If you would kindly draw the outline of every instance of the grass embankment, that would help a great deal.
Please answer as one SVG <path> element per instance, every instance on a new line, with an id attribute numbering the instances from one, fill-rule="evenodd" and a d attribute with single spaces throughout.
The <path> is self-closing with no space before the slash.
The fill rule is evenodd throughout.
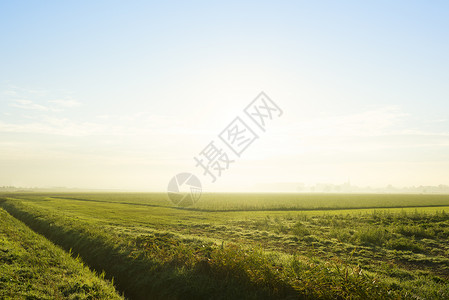
<path id="1" fill-rule="evenodd" d="M 107 224 L 101 225 L 97 219 L 70 213 L 70 203 L 67 203 L 67 210 L 56 209 L 51 206 L 39 206 L 32 202 L 13 199 L 3 202 L 3 207 L 16 217 L 22 220 L 32 228 L 67 249 L 71 248 L 77 253 L 90 265 L 98 270 L 105 270 L 107 275 L 114 276 L 120 290 L 124 291 L 125 295 L 133 299 L 278 299 L 389 299 L 406 298 L 410 293 L 391 283 L 386 283 L 353 264 L 339 260 L 322 260 L 317 257 L 301 257 L 280 252 L 265 252 L 252 244 L 247 247 L 234 243 L 216 244 L 207 239 L 179 235 L 174 232 L 169 232 L 147 228 L 145 232 L 136 234 Z M 129 224 L 130 220 L 124 220 L 124 224 Z M 101 216 L 101 210 L 96 213 Z M 40 199 L 44 203 L 48 200 Z"/>
<path id="2" fill-rule="evenodd" d="M 6 211 L 0 208 L 0 299 L 118 299 L 123 299 L 115 290 L 112 284 L 94 274 L 78 259 L 73 258 L 67 253 L 27 227 L 23 223 L 9 215 Z"/>

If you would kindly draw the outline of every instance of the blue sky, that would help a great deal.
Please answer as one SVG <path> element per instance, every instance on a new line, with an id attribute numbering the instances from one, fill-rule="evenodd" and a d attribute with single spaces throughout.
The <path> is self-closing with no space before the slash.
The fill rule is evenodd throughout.
<path id="1" fill-rule="evenodd" d="M 247 190 L 262 182 L 342 183 L 349 178 L 356 185 L 384 186 L 391 184 L 399 186 L 448 184 L 449 174 L 449 57 L 449 4 L 445 1 L 374 1 L 370 3 L 357 1 L 240 1 L 212 2 L 200 1 L 134 2 L 112 1 L 3 1 L 0 7 L 0 185 L 47 186 L 164 190 L 170 177 L 184 170 L 202 175 L 192 159 L 261 91 L 265 91 L 285 112 L 214 185 L 201 177 L 207 190 Z"/>

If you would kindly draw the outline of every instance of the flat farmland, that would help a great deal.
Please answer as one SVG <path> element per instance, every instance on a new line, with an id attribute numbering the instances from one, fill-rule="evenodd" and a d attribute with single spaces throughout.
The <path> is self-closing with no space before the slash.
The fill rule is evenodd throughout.
<path id="1" fill-rule="evenodd" d="M 117 289 L 130 299 L 377 299 L 447 299 L 449 295 L 449 195 L 311 194 L 205 194 L 196 205 L 189 207 L 175 207 L 163 193 L 6 193 L 0 196 L 2 208 L 57 245 L 77 256 L 98 273 L 105 272 L 106 279 L 113 279 Z"/>

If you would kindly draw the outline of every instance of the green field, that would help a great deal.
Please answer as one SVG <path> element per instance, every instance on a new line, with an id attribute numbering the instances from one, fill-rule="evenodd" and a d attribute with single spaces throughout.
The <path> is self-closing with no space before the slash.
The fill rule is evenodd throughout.
<path id="1" fill-rule="evenodd" d="M 79 255 L 84 262 L 99 273 L 104 271 L 106 278 L 113 279 L 117 289 L 130 299 L 380 299 L 448 299 L 449 292 L 449 195 L 305 194 L 205 194 L 194 207 L 174 207 L 165 194 L 125 193 L 11 193 L 0 195 L 1 207 L 34 230 L 75 256 Z M 5 217 L 5 221 L 1 222 L 16 222 Z"/>

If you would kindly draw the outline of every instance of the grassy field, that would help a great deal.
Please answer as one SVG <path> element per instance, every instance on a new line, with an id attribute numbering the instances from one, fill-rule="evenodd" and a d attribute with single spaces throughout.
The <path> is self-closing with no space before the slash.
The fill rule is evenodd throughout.
<path id="1" fill-rule="evenodd" d="M 28 228 L 21 222 L 15 219 L 2 209 L 0 209 L 0 299 L 123 299 L 115 290 L 112 284 L 97 276 L 93 273 L 78 260 L 73 258 L 61 249 Z"/>
<path id="2" fill-rule="evenodd" d="M 449 293 L 449 195 L 418 195 L 272 194 L 206 194 L 195 207 L 174 207 L 163 194 L 121 193 L 50 193 L 46 194 L 26 193 L 0 194 L 1 206 L 11 214 L 68 251 L 70 249 L 90 266 L 99 272 L 104 270 L 107 278 L 113 278 L 118 289 L 131 299 L 337 299 L 448 299 Z"/>

